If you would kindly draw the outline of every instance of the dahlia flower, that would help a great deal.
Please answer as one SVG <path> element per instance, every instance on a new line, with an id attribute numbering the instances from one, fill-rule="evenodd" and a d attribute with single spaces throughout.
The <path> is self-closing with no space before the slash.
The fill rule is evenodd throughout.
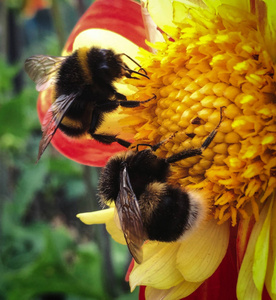
<path id="1" fill-rule="evenodd" d="M 275 73 L 276 47 L 275 30 L 276 4 L 269 0 L 241 1 L 178 0 L 154 0 L 141 3 L 142 17 L 139 5 L 130 1 L 116 1 L 111 4 L 102 0 L 97 0 L 76 26 L 65 47 L 65 52 L 70 52 L 77 47 L 101 43 L 101 47 L 120 46 L 124 40 L 123 51 L 119 47 L 118 52 L 126 52 L 137 60 L 147 72 L 149 79 L 127 79 L 121 85 L 130 100 L 146 99 L 156 94 L 156 99 L 133 109 L 122 109 L 110 119 L 119 133 L 132 139 L 134 144 L 145 143 L 153 145 L 174 134 L 176 136 L 155 152 L 161 157 L 167 157 L 186 149 L 198 147 L 219 122 L 221 106 L 223 108 L 223 119 L 214 140 L 201 156 L 192 157 L 173 164 L 170 183 L 178 185 L 185 189 L 196 190 L 207 202 L 209 209 L 208 217 L 192 234 L 182 241 L 170 243 L 147 241 L 143 244 L 144 259 L 141 264 L 132 263 L 127 276 L 131 290 L 143 285 L 140 295 L 141 299 L 222 299 L 270 299 L 276 299 L 276 206 L 275 199 L 276 177 L 276 88 Z M 67 156 L 82 163 L 99 166 L 104 164 L 111 155 L 123 149 L 116 144 L 108 147 L 88 139 L 73 141 L 58 132 L 53 140 L 54 146 Z M 114 214 L 115 208 L 111 207 L 102 211 L 83 213 L 77 216 L 86 224 L 105 223 L 108 231 L 116 242 L 125 244 L 124 236 Z M 50 96 L 49 90 L 39 98 L 40 117 L 47 109 Z M 139 54 L 135 55 L 136 48 L 134 44 L 140 46 Z M 143 41 L 146 35 L 148 40 L 146 46 Z M 116 6 L 116 13 L 110 6 Z M 113 22 L 120 25 L 112 27 Z"/>

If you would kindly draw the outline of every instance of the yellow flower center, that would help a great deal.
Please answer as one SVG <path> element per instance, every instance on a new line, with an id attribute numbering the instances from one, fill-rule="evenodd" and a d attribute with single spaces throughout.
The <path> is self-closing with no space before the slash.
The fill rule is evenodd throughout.
<path id="1" fill-rule="evenodd" d="M 220 108 L 225 106 L 223 113 L 223 120 L 211 145 L 201 155 L 180 161 L 172 165 L 173 173 L 170 181 L 192 189 L 202 189 L 211 201 L 213 216 L 221 223 L 231 218 L 233 227 L 237 222 L 238 217 L 246 218 L 253 213 L 257 220 L 260 208 L 276 186 L 276 89 L 273 63 L 265 49 L 263 41 L 253 17 L 243 16 L 240 11 L 231 8 L 235 18 L 226 14 L 216 14 L 209 11 L 189 8 L 189 17 L 177 24 L 179 28 L 170 30 L 172 38 L 163 43 L 153 45 L 159 50 L 155 55 L 141 49 L 141 63 L 148 73 L 150 80 L 145 79 L 137 80 L 131 79 L 127 82 L 137 86 L 138 92 L 129 99 L 145 100 L 155 94 L 157 98 L 136 109 L 124 109 L 130 115 L 121 121 L 125 129 L 135 133 L 135 142 L 157 143 L 175 133 L 175 137 L 165 144 L 156 152 L 158 156 L 166 157 L 186 149 L 200 147 L 203 141 L 219 122 Z"/>

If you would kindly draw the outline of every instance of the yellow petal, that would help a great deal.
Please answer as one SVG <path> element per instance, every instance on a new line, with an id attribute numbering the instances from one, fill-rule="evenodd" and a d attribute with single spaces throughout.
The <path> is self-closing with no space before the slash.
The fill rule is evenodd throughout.
<path id="1" fill-rule="evenodd" d="M 200 283 L 188 282 L 184 281 L 182 282 L 176 286 L 169 289 L 157 289 L 149 287 L 146 288 L 145 295 L 147 300 L 154 300 L 158 299 L 167 300 L 173 300 L 173 299 L 177 300 L 186 297 L 195 291 L 201 284 L 201 281 Z"/>
<path id="2" fill-rule="evenodd" d="M 112 134 L 119 137 L 120 138 L 131 141 L 132 140 L 134 135 L 130 132 L 126 132 L 121 124 L 121 120 L 125 118 L 127 115 L 123 113 L 122 114 L 122 109 L 120 106 L 116 111 L 109 113 L 105 118 L 105 122 L 104 122 L 98 127 L 97 131 L 100 132 L 107 132 L 112 135 Z M 125 87 L 118 83 L 116 84 L 115 84 L 117 91 L 127 96 L 129 94 Z M 120 86 L 124 87 L 121 90 Z"/>
<path id="3" fill-rule="evenodd" d="M 226 252 L 229 240 L 229 223 L 227 222 L 221 225 L 218 225 L 215 220 L 210 220 L 196 232 L 188 238 L 182 242 L 177 255 L 177 268 L 182 274 L 186 281 L 197 282 L 202 282 L 213 274 L 221 262 Z"/>
<path id="4" fill-rule="evenodd" d="M 146 0 L 142 2 L 144 2 L 145 7 L 147 7 L 150 14 L 155 23 L 159 26 L 158 27 L 164 30 L 164 27 L 168 26 L 175 27 L 175 26 L 172 21 L 173 19 L 173 11 L 171 2 L 167 0 L 150 0 L 146 1 Z"/>
<path id="5" fill-rule="evenodd" d="M 162 289 L 167 289 L 180 283 L 183 279 L 182 275 L 175 267 L 177 252 L 179 248 L 179 243 L 169 243 L 153 242 L 149 242 L 143 245 L 143 252 L 144 258 L 142 264 L 139 265 L 135 264 L 134 268 L 131 273 L 129 279 L 130 286 L 132 291 L 134 290 L 136 286 L 141 285 L 151 286 L 152 287 Z"/>
<path id="6" fill-rule="evenodd" d="M 216 2 L 216 8 L 220 6 L 221 5 L 226 5 L 223 7 L 227 7 L 228 5 L 239 9 L 240 10 L 242 10 L 246 12 L 250 12 L 250 0 L 215 0 L 217 1 L 209 0 L 204 0 L 205 3 L 208 2 L 208 4 L 213 5 L 212 2 Z M 228 16 L 229 14 L 229 6 L 228 8 Z M 219 3 L 220 1 L 220 5 Z"/>
<path id="7" fill-rule="evenodd" d="M 198 7 L 207 8 L 206 4 L 204 3 L 207 1 L 199 0 L 173 0 L 173 7 L 175 4 L 178 5 L 181 3 L 182 6 L 184 3 L 184 6 L 189 7 Z M 212 0 L 212 2 L 216 2 L 213 0 Z"/>
<path id="8" fill-rule="evenodd" d="M 276 299 L 276 208 L 275 195 L 274 195 L 272 211 L 271 216 L 271 230 L 270 239 L 271 245 L 269 253 L 268 262 L 267 272 L 265 281 L 267 290 L 268 290 L 270 296 L 273 300 Z"/>
<path id="9" fill-rule="evenodd" d="M 253 279 L 257 289 L 261 292 L 262 292 L 263 287 L 266 274 L 267 262 L 268 258 L 269 246 L 270 228 L 271 220 L 271 213 L 273 201 L 270 201 L 270 204 L 268 212 L 260 233 L 256 243 L 254 256 L 253 271 Z"/>
<path id="10" fill-rule="evenodd" d="M 105 209 L 93 212 L 81 213 L 76 216 L 84 223 L 88 225 L 97 224 L 103 224 L 107 222 L 108 220 L 113 219 L 114 215 L 114 208 L 107 208 L 109 209 Z"/>
<path id="11" fill-rule="evenodd" d="M 113 218 L 108 220 L 106 223 L 106 229 L 113 239 L 117 242 L 121 244 L 122 244 L 126 245 L 126 241 L 124 237 L 124 235 L 121 229 L 119 222 L 119 220 L 117 220 L 117 213 L 115 213 Z"/>
<path id="12" fill-rule="evenodd" d="M 274 260 L 272 251 L 270 251 L 268 257 L 268 263 L 266 275 L 265 282 L 266 288 L 272 300 L 276 300 L 276 293 L 273 293 L 274 290 L 275 292 L 276 284 L 276 283 L 273 273 L 275 273 L 275 258 Z"/>
<path id="13" fill-rule="evenodd" d="M 118 53 L 125 53 L 134 59 L 138 53 L 139 47 L 131 41 L 124 37 L 114 32 L 103 29 L 95 28 L 93 29 L 88 29 L 80 33 L 76 38 L 73 45 L 73 51 L 81 47 L 90 47 L 94 46 L 106 49 L 111 49 Z M 133 69 L 137 67 L 132 61 L 125 57 L 122 57 L 125 61 L 129 67 Z"/>
<path id="14" fill-rule="evenodd" d="M 257 289 L 253 279 L 253 270 L 254 258 L 255 248 L 257 241 L 262 229 L 268 213 L 270 206 L 271 201 L 267 201 L 266 205 L 263 208 L 260 214 L 259 221 L 255 223 L 248 244 L 244 258 L 241 267 L 239 274 L 237 286 L 237 295 L 238 299 L 250 299 L 254 300 L 257 299 L 261 299 L 262 292 Z M 266 265 L 262 267 L 266 270 Z"/>
<path id="15" fill-rule="evenodd" d="M 258 20 L 259 24 L 259 28 L 264 39 L 268 51 L 272 58 L 275 63 L 276 59 L 276 25 L 275 21 L 276 17 L 276 2 L 271 0 L 266 0 L 257 2 L 259 5 L 257 6 Z M 263 2 L 265 2 L 265 6 L 264 4 Z"/>
<path id="16" fill-rule="evenodd" d="M 272 266 L 274 267 L 273 270 L 273 274 L 271 282 L 272 287 L 271 291 L 276 297 L 276 205 L 275 200 L 274 198 L 273 212 L 273 216 L 271 221 L 272 225 L 271 231 L 272 230 L 271 238 L 272 248 L 273 258 L 273 262 Z"/>
<path id="17" fill-rule="evenodd" d="M 143 1 L 143 0 L 141 2 L 141 10 L 143 21 L 145 26 L 146 34 L 147 39 L 150 43 L 163 42 L 165 41 L 163 36 L 159 30 L 158 31 L 157 26 L 153 20 L 148 10 L 147 5 L 147 1 Z M 152 48 L 152 52 L 154 53 L 157 51 L 153 49 Z"/>
<path id="18" fill-rule="evenodd" d="M 77 217 L 84 223 L 88 225 L 99 224 L 105 224 L 107 230 L 114 240 L 122 244 L 126 244 L 123 233 L 122 232 L 120 228 L 116 223 L 114 219 L 114 207 L 110 207 L 112 208 L 104 209 L 99 211 L 83 213 L 78 214 Z"/>
<path id="19" fill-rule="evenodd" d="M 207 8 L 206 4 L 202 1 L 200 0 L 174 0 L 173 2 L 172 0 L 173 10 L 173 21 L 177 23 L 182 23 L 184 19 L 190 18 L 189 15 L 189 8 L 194 7 L 199 8 L 199 7 L 203 8 Z"/>

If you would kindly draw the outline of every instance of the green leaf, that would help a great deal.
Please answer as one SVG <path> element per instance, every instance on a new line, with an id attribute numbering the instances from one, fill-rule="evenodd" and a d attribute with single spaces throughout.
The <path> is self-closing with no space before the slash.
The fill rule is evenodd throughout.
<path id="1" fill-rule="evenodd" d="M 7 296 L 7 300 L 28 300 L 35 296 L 50 293 L 59 293 L 67 295 L 78 295 L 80 300 L 83 296 L 92 299 L 105 299 L 104 291 L 101 279 L 101 270 L 99 258 L 100 254 L 97 248 L 92 245 L 84 247 L 77 247 L 73 242 L 68 231 L 63 228 L 52 230 L 49 228 L 45 228 L 44 233 L 44 246 L 43 250 L 34 262 L 17 271 L 11 272 L 6 276 Z"/>
<path id="2" fill-rule="evenodd" d="M 15 225 L 19 223 L 26 210 L 33 199 L 36 192 L 42 189 L 45 180 L 44 180 L 47 173 L 47 163 L 41 162 L 42 163 L 26 166 L 18 183 L 16 188 L 15 193 L 13 200 L 9 202 L 5 202 L 4 206 L 1 220 L 2 226 L 4 232 L 8 232 L 10 227 Z"/>

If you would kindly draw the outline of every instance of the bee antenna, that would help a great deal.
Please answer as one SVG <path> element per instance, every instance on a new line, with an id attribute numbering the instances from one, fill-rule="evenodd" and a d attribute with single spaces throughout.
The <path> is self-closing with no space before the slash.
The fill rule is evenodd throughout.
<path id="1" fill-rule="evenodd" d="M 142 68 L 140 64 L 128 55 L 124 53 L 119 54 L 122 56 L 123 54 L 125 56 L 133 62 L 138 66 L 139 66 L 140 70 L 143 70 L 147 76 L 147 72 Z"/>
<path id="2" fill-rule="evenodd" d="M 124 53 L 120 53 L 122 54 L 118 54 L 121 56 L 123 55 L 125 56 L 139 67 L 139 71 L 135 71 L 130 69 L 126 66 L 122 66 L 124 70 L 128 71 L 130 74 L 130 78 L 132 73 L 139 74 L 141 76 L 143 76 L 149 79 L 149 76 L 148 78 L 147 73 L 145 69 L 136 61 L 128 55 Z M 139 72 L 142 71 L 144 72 L 144 74 Z"/>
<path id="3" fill-rule="evenodd" d="M 132 73 L 137 74 L 141 76 L 146 77 L 148 79 L 150 78 L 145 74 L 141 73 L 138 71 L 133 70 L 129 68 L 126 66 L 122 65 L 122 68 L 128 72 L 130 73 L 125 75 L 127 78 L 139 79 L 136 77 L 132 77 L 132 75 L 131 77 Z M 138 69 L 141 70 L 145 70 L 142 68 Z"/>

